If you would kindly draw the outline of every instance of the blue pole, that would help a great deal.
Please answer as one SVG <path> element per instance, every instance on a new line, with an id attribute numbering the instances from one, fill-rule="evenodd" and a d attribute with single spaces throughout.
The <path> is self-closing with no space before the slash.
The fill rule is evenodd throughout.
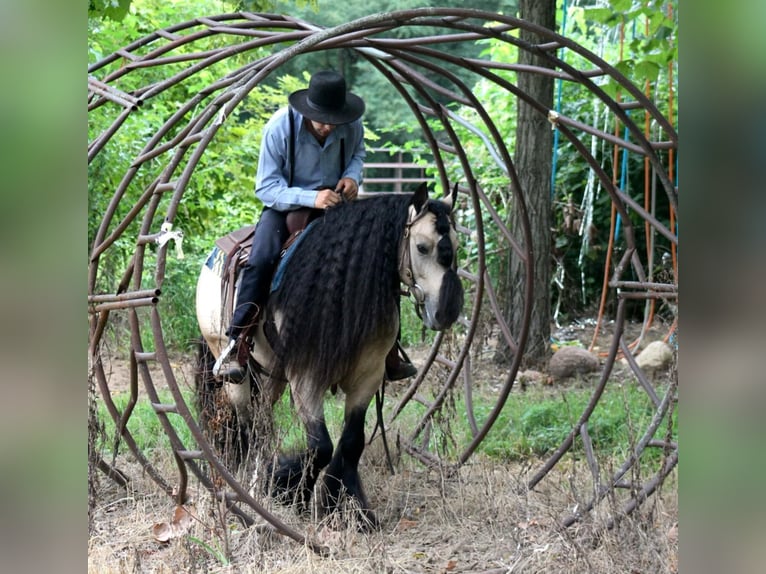
<path id="1" fill-rule="evenodd" d="M 558 129 L 554 129 L 554 134 L 552 158 L 551 191 L 551 198 L 555 198 L 555 180 L 557 169 L 557 153 L 559 142 L 559 133 Z M 560 113 L 562 100 L 562 80 L 560 77 L 557 81 L 557 99 L 555 108 L 557 113 Z M 567 0 L 563 0 L 563 5 L 562 28 L 561 35 L 564 36 L 566 31 L 567 15 Z M 563 59 L 564 48 L 560 48 L 560 57 Z"/>
<path id="2" fill-rule="evenodd" d="M 626 147 L 622 152 L 621 171 L 619 188 L 627 194 L 627 177 L 628 155 L 628 151 Z M 620 213 L 617 213 L 614 236 L 615 242 L 619 235 L 621 223 L 621 217 Z M 632 36 L 635 40 L 636 34 L 636 20 L 633 20 Z M 627 126 L 624 131 L 624 140 L 627 141 L 629 134 Z M 626 110 L 626 115 L 630 115 L 630 110 Z"/>
<path id="3" fill-rule="evenodd" d="M 628 192 L 626 188 L 627 184 L 628 150 L 623 148 L 621 164 L 621 171 L 619 189 L 626 193 Z M 614 238 L 616 240 L 619 235 L 621 222 L 621 217 L 620 213 L 617 213 Z M 624 139 L 627 140 L 629 135 L 627 126 L 624 131 Z M 625 113 L 629 115 L 629 110 Z"/>

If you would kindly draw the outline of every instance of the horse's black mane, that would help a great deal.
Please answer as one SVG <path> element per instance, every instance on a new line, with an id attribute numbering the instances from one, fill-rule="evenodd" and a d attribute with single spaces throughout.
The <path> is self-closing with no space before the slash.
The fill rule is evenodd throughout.
<path id="1" fill-rule="evenodd" d="M 283 326 L 277 341 L 272 341 L 276 354 L 286 368 L 305 372 L 310 369 L 326 385 L 345 375 L 358 356 L 364 343 L 392 329 L 397 317 L 397 306 L 400 293 L 398 266 L 399 245 L 406 223 L 412 194 L 393 194 L 345 203 L 328 210 L 312 226 L 289 259 L 280 288 L 270 296 L 269 309 L 281 313 Z"/>

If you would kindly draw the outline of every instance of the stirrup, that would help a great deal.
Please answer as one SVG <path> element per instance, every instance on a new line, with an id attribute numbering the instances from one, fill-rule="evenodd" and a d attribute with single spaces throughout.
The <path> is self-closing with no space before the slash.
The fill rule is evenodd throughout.
<path id="1" fill-rule="evenodd" d="M 231 339 L 229 343 L 218 358 L 213 366 L 212 373 L 214 377 L 231 383 L 241 383 L 245 376 L 245 367 L 238 362 L 237 355 L 237 339 Z M 226 369 L 223 366 L 228 362 L 229 364 Z M 231 356 L 234 351 L 234 357 Z"/>

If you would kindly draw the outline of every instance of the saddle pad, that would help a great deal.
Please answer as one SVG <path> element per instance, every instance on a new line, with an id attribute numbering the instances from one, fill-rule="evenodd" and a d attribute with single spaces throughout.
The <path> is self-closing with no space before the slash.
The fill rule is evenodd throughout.
<path id="1" fill-rule="evenodd" d="M 285 271 L 285 267 L 298 245 L 302 242 L 319 220 L 315 219 L 308 224 L 302 232 L 298 233 L 290 246 L 282 253 L 281 258 L 272 280 L 270 292 L 274 292 L 280 287 Z"/>

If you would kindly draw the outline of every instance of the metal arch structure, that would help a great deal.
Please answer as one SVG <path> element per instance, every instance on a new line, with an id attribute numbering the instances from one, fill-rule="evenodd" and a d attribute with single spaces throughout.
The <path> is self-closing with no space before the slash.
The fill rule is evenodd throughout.
<path id="1" fill-rule="evenodd" d="M 591 400 L 560 446 L 533 475 L 526 487 L 535 488 L 577 440 L 582 440 L 594 486 L 592 499 L 576 514 L 562 517 L 562 525 L 571 525 L 620 491 L 621 513 L 629 513 L 655 491 L 678 463 L 678 444 L 656 436 L 678 402 L 675 382 L 659 397 L 634 360 L 624 340 L 625 304 L 629 299 L 677 300 L 677 279 L 664 283 L 650 281 L 646 261 L 641 261 L 629 212 L 677 247 L 677 235 L 618 187 L 590 151 L 590 138 L 641 155 L 672 210 L 677 210 L 677 190 L 658 152 L 677 149 L 679 139 L 671 123 L 641 91 L 611 65 L 565 37 L 517 18 L 469 9 L 422 8 L 368 16 L 327 30 L 284 15 L 239 12 L 199 18 L 154 32 L 88 67 L 88 112 L 112 114 L 111 126 L 88 142 L 88 163 L 94 161 L 128 119 L 169 89 L 235 55 L 253 55 L 248 64 L 210 82 L 184 102 L 145 141 L 113 193 L 90 250 L 88 282 L 89 328 L 89 372 L 126 443 L 149 476 L 169 495 L 184 503 L 191 473 L 248 525 L 257 513 L 282 534 L 319 549 L 306 535 L 276 517 L 224 466 L 205 437 L 183 395 L 165 344 L 162 323 L 162 290 L 173 255 L 170 244 L 181 240 L 184 223 L 178 208 L 201 157 L 218 132 L 250 92 L 285 63 L 304 53 L 341 48 L 352 49 L 391 83 L 418 122 L 431 153 L 441 187 L 448 189 L 458 182 L 465 224 L 458 226 L 475 248 L 476 255 L 459 270 L 466 285 L 466 317 L 460 334 L 436 336 L 419 374 L 386 415 L 386 427 L 398 431 L 404 448 L 423 463 L 457 468 L 468 460 L 494 424 L 516 380 L 529 330 L 533 277 L 531 237 L 524 190 L 520 186 L 506 139 L 479 99 L 450 69 L 459 67 L 506 90 L 548 118 L 585 161 L 623 219 L 622 255 L 609 283 L 618 300 L 613 339 Z M 642 431 L 625 463 L 609 477 L 600 477 L 587 424 L 606 386 L 619 353 L 623 352 L 654 406 L 654 416 Z M 592 93 L 626 129 L 624 138 L 547 109 L 507 79 L 506 70 L 550 75 Z M 481 417 L 473 408 L 471 349 L 480 323 L 488 313 L 514 357 L 490 414 Z M 497 304 L 494 285 L 486 266 L 486 227 L 496 227 L 496 235 L 525 262 L 525 306 L 520 331 L 512 332 Z M 456 130 L 459 124 L 478 134 L 505 175 L 515 209 L 522 210 L 522 228 L 510 231 L 487 196 Z M 126 425 L 138 399 L 139 379 L 168 437 L 178 467 L 176 479 L 166 478 L 140 450 Z M 130 334 L 130 402 L 122 411 L 113 403 L 102 353 L 105 327 L 127 316 Z M 430 451 L 428 437 L 435 417 L 445 416 L 445 400 L 458 389 L 461 376 L 472 437 L 452 461 Z M 550 67 L 540 68 L 479 59 L 457 58 L 439 49 L 446 45 L 489 38 L 544 56 Z M 100 274 L 118 240 L 135 245 L 135 252 L 117 284 L 104 289 Z M 653 476 L 637 485 L 626 478 L 652 447 L 664 452 Z M 424 415 L 405 432 L 397 427 L 398 417 L 413 400 L 426 405 Z M 650 140 L 626 112 L 637 109 L 646 114 L 660 135 Z M 400 40 L 385 36 L 393 28 L 412 27 L 439 32 Z M 162 404 L 151 365 L 158 366 L 174 402 Z M 196 444 L 184 444 L 170 418 L 178 416 L 189 429 Z M 606 78 L 618 84 L 624 101 L 613 100 L 600 86 Z M 134 204 L 117 210 L 140 181 L 149 181 Z M 534 31 L 542 41 L 536 45 L 523 42 L 513 33 L 520 29 Z M 429 403 L 417 392 L 426 380 L 437 389 Z M 466 123 L 452 103 L 469 110 L 482 122 Z M 209 465 L 226 484 L 213 484 L 202 463 Z M 460 165 L 459 181 L 452 180 L 448 166 Z M 574 56 L 577 66 L 561 58 L 562 48 Z M 148 269 L 147 248 L 154 244 L 153 267 Z"/>

